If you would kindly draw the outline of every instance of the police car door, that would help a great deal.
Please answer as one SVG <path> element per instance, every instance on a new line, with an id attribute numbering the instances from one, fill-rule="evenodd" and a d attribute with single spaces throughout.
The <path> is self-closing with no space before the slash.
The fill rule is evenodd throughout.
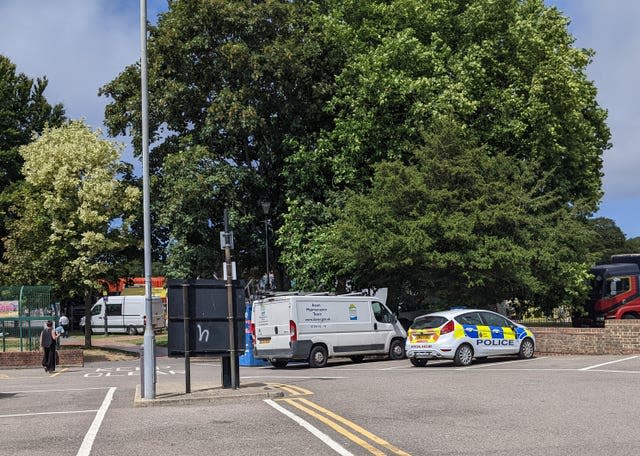
<path id="1" fill-rule="evenodd" d="M 485 344 L 491 354 L 510 354 L 519 352 L 519 341 L 515 338 L 515 333 L 511 324 L 507 319 L 496 313 L 484 311 L 480 315 L 484 323 L 489 329 L 491 335 L 491 339 L 490 343 L 485 341 Z"/>
<path id="2" fill-rule="evenodd" d="M 463 326 L 464 336 L 463 335 L 464 340 L 472 345 L 475 356 L 488 356 L 488 349 L 483 343 L 489 333 L 486 328 L 483 327 L 483 323 L 478 312 L 470 312 L 454 317 L 456 321 Z"/>

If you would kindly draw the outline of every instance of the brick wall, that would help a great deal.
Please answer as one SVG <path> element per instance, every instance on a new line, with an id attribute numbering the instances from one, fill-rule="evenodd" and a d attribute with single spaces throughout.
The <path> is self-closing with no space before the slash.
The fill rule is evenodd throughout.
<path id="1" fill-rule="evenodd" d="M 640 320 L 607 320 L 604 328 L 570 328 L 530 327 L 536 338 L 536 351 L 540 353 L 561 354 L 640 354 Z"/>
<path id="2" fill-rule="evenodd" d="M 0 367 L 41 367 L 41 365 L 43 354 L 37 351 L 23 352 L 14 351 L 16 352 L 0 352 Z M 69 350 L 62 350 L 58 351 L 60 361 L 59 365 L 64 367 L 69 366 L 84 366 L 84 362 L 83 351 L 80 349 L 71 349 Z"/>

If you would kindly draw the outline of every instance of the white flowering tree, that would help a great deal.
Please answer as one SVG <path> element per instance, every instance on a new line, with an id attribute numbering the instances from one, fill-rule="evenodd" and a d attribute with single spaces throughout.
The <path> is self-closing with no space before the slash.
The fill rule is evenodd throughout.
<path id="1" fill-rule="evenodd" d="M 92 297 L 100 279 L 105 278 L 118 262 L 121 255 L 135 241 L 131 233 L 131 225 L 135 219 L 141 198 L 139 189 L 118 179 L 127 168 L 120 161 L 122 146 L 102 138 L 100 131 L 92 131 L 83 121 L 74 121 L 57 128 L 48 128 L 31 143 L 19 149 L 24 161 L 23 172 L 25 181 L 12 208 L 13 219 L 9 221 L 2 270 L 3 275 L 17 282 L 52 284 L 58 295 L 83 295 L 88 316 Z M 90 326 L 86 325 L 85 344 L 91 346 Z"/>

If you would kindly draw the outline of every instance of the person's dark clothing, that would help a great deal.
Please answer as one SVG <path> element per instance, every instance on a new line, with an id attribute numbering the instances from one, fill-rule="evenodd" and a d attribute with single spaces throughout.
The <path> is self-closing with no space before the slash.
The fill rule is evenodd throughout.
<path id="1" fill-rule="evenodd" d="M 51 372 L 55 371 L 56 353 L 56 343 L 55 339 L 52 334 L 52 328 L 48 327 L 42 330 L 41 337 L 41 345 L 44 351 L 42 365 L 47 372 Z"/>

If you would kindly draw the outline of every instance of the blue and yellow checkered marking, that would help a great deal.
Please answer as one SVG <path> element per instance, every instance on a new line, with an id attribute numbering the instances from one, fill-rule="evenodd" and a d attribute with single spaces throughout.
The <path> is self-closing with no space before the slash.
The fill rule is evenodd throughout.
<path id="1" fill-rule="evenodd" d="M 530 331 L 518 327 L 517 333 L 513 331 L 513 329 L 509 327 L 490 326 L 480 325 L 473 325 L 465 324 L 461 325 L 464 331 L 456 332 L 456 338 L 463 337 L 463 333 L 467 337 L 475 339 L 503 339 L 510 340 L 521 339 L 530 334 Z"/>

